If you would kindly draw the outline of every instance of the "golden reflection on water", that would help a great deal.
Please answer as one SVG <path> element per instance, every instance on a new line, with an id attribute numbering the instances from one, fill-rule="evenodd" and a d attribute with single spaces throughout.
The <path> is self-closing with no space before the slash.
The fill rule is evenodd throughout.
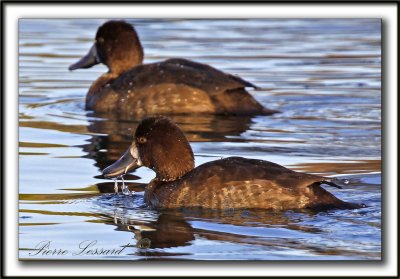
<path id="1" fill-rule="evenodd" d="M 289 167 L 294 170 L 304 172 L 319 173 L 323 173 L 324 175 L 339 174 L 351 174 L 362 173 L 381 172 L 381 160 L 361 160 L 363 161 L 346 162 L 326 163 L 328 162 L 312 163 L 303 163 Z"/>

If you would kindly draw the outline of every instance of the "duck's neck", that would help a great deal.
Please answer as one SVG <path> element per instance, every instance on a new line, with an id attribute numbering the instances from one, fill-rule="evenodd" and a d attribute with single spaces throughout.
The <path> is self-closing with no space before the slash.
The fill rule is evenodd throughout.
<path id="1" fill-rule="evenodd" d="M 160 168 L 156 169 L 156 179 L 159 181 L 165 182 L 169 182 L 177 180 L 189 172 L 194 169 L 194 163 L 193 158 L 189 158 L 192 160 L 187 160 L 188 158 L 185 159 L 181 158 L 176 158 L 176 160 L 174 160 L 164 165 Z"/>
<path id="2" fill-rule="evenodd" d="M 112 59 L 107 60 L 106 64 L 109 69 L 110 73 L 111 73 L 115 76 L 119 76 L 129 70 L 139 65 L 143 64 L 143 50 L 141 46 L 140 45 L 129 51 L 123 52 L 113 55 Z"/>
<path id="3" fill-rule="evenodd" d="M 169 149 L 171 150 L 163 149 L 163 156 L 157 157 L 161 160 L 154 160 L 151 165 L 152 165 L 152 169 L 156 172 L 156 179 L 163 182 L 174 181 L 180 178 L 195 168 L 193 151 L 189 148 L 185 149 L 174 150 L 174 146 Z M 187 143 L 188 147 L 190 145 Z"/>
<path id="4" fill-rule="evenodd" d="M 113 76 L 117 77 L 121 75 L 134 67 L 142 64 L 142 61 L 134 61 L 130 63 L 123 63 L 125 64 L 120 63 L 115 65 L 111 65 L 113 66 L 109 68 L 109 74 L 111 74 Z"/>

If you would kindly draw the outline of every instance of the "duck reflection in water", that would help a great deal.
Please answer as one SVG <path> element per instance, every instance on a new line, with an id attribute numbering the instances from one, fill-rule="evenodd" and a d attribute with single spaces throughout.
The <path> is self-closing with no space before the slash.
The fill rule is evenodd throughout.
<path id="1" fill-rule="evenodd" d="M 222 242 L 228 244 L 256 245 L 276 250 L 278 246 L 284 249 L 300 249 L 322 255 L 341 255 L 346 252 L 333 247 L 322 250 L 316 245 L 303 243 L 299 238 L 323 233 L 320 228 L 298 224 L 303 220 L 312 219 L 314 215 L 319 213 L 308 210 L 297 210 L 296 213 L 274 212 L 262 210 L 209 210 L 201 209 L 161 210 L 152 221 L 143 221 L 144 218 L 135 219 L 135 209 L 125 210 L 119 213 L 114 213 L 113 218 L 109 217 L 108 224 L 117 226 L 117 231 L 131 231 L 136 242 L 131 248 L 135 251 L 131 255 L 150 257 L 171 256 L 185 256 L 186 252 L 159 250 L 159 248 L 168 248 L 190 246 L 197 238 Z M 290 235 L 285 236 L 285 232 Z"/>

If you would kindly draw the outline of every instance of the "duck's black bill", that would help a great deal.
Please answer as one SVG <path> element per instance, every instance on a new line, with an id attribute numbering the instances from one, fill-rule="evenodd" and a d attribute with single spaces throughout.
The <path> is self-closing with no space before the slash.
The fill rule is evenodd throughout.
<path id="1" fill-rule="evenodd" d="M 97 64 L 99 64 L 99 62 L 97 58 L 96 48 L 95 45 L 93 45 L 87 54 L 83 57 L 77 62 L 71 65 L 70 65 L 68 69 L 71 71 L 73 70 L 85 68 L 89 68 Z"/>
<path id="2" fill-rule="evenodd" d="M 131 154 L 130 149 L 128 149 L 121 158 L 114 163 L 103 170 L 103 176 L 107 178 L 113 178 L 118 177 L 127 173 L 141 166 L 138 163 L 138 159 L 133 157 Z"/>

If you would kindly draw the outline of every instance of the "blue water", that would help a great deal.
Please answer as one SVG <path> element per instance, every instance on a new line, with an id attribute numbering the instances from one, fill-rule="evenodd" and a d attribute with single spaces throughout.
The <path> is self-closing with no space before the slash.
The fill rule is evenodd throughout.
<path id="1" fill-rule="evenodd" d="M 143 187 L 155 176 L 151 170 L 143 168 L 126 177 L 128 187 L 136 193 L 131 197 L 112 195 L 114 183 L 101 177 L 101 170 L 118 158 L 129 144 L 138 120 L 121 121 L 109 115 L 101 115 L 84 110 L 84 99 L 90 83 L 107 70 L 99 65 L 91 69 L 68 72 L 67 68 L 90 48 L 97 28 L 104 20 L 63 19 L 57 20 L 21 19 L 19 23 L 19 217 L 19 259 L 106 259 L 131 260 L 154 259 L 231 260 L 381 260 L 381 23 L 379 19 L 170 20 L 129 20 L 135 25 L 145 50 L 145 63 L 176 57 L 183 57 L 212 65 L 229 73 L 237 74 L 262 88 L 250 91 L 266 107 L 283 111 L 272 116 L 243 117 L 183 116 L 171 117 L 185 132 L 196 156 L 196 165 L 223 157 L 240 156 L 269 160 L 299 171 L 348 178 L 350 183 L 342 189 L 326 188 L 342 200 L 365 204 L 369 207 L 356 210 L 335 210 L 324 212 L 295 211 L 277 212 L 253 211 L 155 211 L 146 208 L 143 201 Z"/>

